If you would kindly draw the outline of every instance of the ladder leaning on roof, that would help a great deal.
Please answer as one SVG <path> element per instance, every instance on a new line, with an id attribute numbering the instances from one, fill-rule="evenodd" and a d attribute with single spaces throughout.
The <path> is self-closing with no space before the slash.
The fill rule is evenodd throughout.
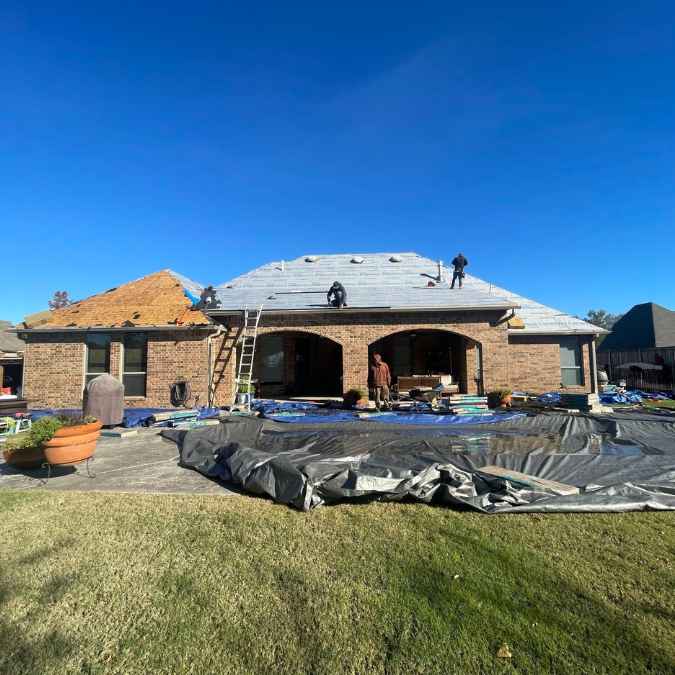
<path id="1" fill-rule="evenodd" d="M 263 304 L 258 309 L 250 310 L 246 306 L 244 310 L 244 324 L 241 337 L 241 351 L 240 351 L 234 398 L 234 403 L 237 404 L 237 395 L 241 389 L 248 393 L 245 405 L 246 409 L 250 412 L 251 394 L 251 387 L 253 371 L 253 367 L 258 328 L 263 309 Z"/>

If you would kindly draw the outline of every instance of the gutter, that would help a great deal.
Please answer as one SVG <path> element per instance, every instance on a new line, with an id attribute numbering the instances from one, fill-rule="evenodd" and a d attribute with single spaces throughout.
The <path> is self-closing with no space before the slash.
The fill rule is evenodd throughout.
<path id="1" fill-rule="evenodd" d="M 558 330 L 538 331 L 523 329 L 508 329 L 507 333 L 510 335 L 522 335 L 545 336 L 572 335 L 591 335 L 595 337 L 604 334 L 608 334 L 608 332 L 600 329 L 596 331 L 576 330 Z"/>
<path id="2" fill-rule="evenodd" d="M 91 327 L 50 327 L 42 328 L 38 327 L 34 328 L 13 328 L 11 332 L 19 334 L 27 333 L 36 334 L 61 333 L 87 333 L 91 332 L 110 333 L 142 332 L 165 331 L 173 331 L 216 330 L 217 326 L 214 324 L 187 326 L 167 324 L 163 326 L 148 326 L 114 327 L 97 326 Z"/>
<path id="3" fill-rule="evenodd" d="M 500 303 L 499 304 L 455 307 L 396 307 L 388 306 L 360 307 L 356 308 L 348 307 L 340 309 L 334 308 L 298 309 L 264 309 L 263 315 L 281 315 L 286 316 L 290 314 L 350 314 L 399 312 L 404 313 L 433 312 L 448 312 L 479 311 L 483 310 L 490 311 L 519 309 L 520 305 Z M 243 309 L 234 309 L 230 310 L 212 310 L 207 312 L 209 317 L 241 316 Z"/>

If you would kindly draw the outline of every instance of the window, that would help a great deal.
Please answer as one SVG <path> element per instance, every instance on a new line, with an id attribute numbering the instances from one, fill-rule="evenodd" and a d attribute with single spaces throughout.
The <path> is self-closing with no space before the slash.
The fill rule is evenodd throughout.
<path id="1" fill-rule="evenodd" d="M 129 333 L 124 336 L 123 365 L 123 382 L 125 389 L 125 396 L 130 397 L 144 397 L 146 393 L 147 357 L 147 336 L 142 333 Z"/>
<path id="2" fill-rule="evenodd" d="M 101 374 L 110 372 L 110 336 L 108 335 L 94 333 L 87 335 L 86 339 L 87 355 L 85 384 L 87 384 L 93 379 Z"/>
<path id="3" fill-rule="evenodd" d="M 284 361 L 283 336 L 277 335 L 267 335 L 257 343 L 257 370 L 256 375 L 260 382 L 271 383 L 282 383 L 284 380 Z"/>
<path id="4" fill-rule="evenodd" d="M 564 386 L 579 386 L 583 384 L 583 374 L 581 348 L 578 339 L 574 337 L 561 339 L 560 348 L 561 381 Z"/>

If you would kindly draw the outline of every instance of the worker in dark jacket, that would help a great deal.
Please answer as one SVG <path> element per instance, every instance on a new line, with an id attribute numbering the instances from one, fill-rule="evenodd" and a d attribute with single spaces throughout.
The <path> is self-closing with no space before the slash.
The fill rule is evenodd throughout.
<path id="1" fill-rule="evenodd" d="M 391 375 L 389 367 L 383 360 L 379 353 L 373 353 L 373 363 L 371 367 L 371 381 L 375 395 L 375 404 L 378 411 L 383 407 L 386 409 L 390 407 L 390 402 L 389 389 L 391 385 Z"/>
<path id="2" fill-rule="evenodd" d="M 458 279 L 459 283 L 459 288 L 462 288 L 462 280 L 465 276 L 464 272 L 464 268 L 470 263 L 468 261 L 461 252 L 452 260 L 452 264 L 454 268 L 452 281 L 451 288 L 455 288 L 455 283 Z"/>
<path id="3" fill-rule="evenodd" d="M 335 307 L 340 308 L 347 305 L 347 295 L 344 287 L 339 281 L 335 281 L 327 293 L 327 297 L 328 303 Z"/>

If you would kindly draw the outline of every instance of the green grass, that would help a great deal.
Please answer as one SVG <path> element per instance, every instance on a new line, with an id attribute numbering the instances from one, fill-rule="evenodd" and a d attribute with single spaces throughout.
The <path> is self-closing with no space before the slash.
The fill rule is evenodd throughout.
<path id="1" fill-rule="evenodd" d="M 665 400 L 656 400 L 644 401 L 643 404 L 644 407 L 653 407 L 667 409 L 671 409 L 675 410 L 675 400 L 671 399 L 667 399 Z"/>
<path id="2" fill-rule="evenodd" d="M 488 516 L 411 504 L 342 505 L 305 514 L 256 498 L 149 496 L 3 491 L 0 496 L 0 673 L 204 673 L 208 672 L 311 673 L 613 673 L 672 672 L 675 667 L 675 519 L 672 513 Z M 500 644 L 506 643 L 514 656 L 509 660 L 495 658 Z"/>

